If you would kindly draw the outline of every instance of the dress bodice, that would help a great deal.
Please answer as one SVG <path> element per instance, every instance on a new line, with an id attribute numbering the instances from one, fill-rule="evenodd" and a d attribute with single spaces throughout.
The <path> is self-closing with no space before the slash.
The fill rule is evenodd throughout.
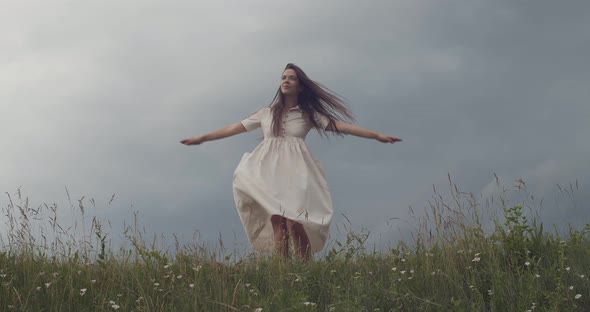
<path id="1" fill-rule="evenodd" d="M 309 120 L 305 116 L 299 106 L 295 106 L 288 111 L 283 117 L 281 127 L 281 135 L 278 137 L 296 137 L 304 140 L 309 131 L 313 126 Z M 266 106 L 250 116 L 241 121 L 248 132 L 261 127 L 265 138 L 272 138 L 277 137 L 272 132 L 271 126 L 272 124 L 272 115 L 270 106 Z M 316 113 L 314 116 L 319 125 L 325 129 L 329 123 L 329 120 L 325 117 Z"/>

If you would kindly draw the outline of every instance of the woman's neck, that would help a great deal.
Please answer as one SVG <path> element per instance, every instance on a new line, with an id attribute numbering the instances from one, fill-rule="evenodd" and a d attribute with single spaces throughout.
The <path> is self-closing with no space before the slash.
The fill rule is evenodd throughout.
<path id="1" fill-rule="evenodd" d="M 284 99 L 285 108 L 288 109 L 290 109 L 298 105 L 297 96 L 286 96 Z"/>

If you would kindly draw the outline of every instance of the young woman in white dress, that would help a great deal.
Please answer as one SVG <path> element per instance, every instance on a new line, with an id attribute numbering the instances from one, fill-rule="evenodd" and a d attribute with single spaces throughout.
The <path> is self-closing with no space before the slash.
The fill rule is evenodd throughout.
<path id="1" fill-rule="evenodd" d="M 208 141 L 221 139 L 256 129 L 262 128 L 264 139 L 252 152 L 244 154 L 234 173 L 233 186 L 234 198 L 239 215 L 249 240 L 254 250 L 261 251 L 275 251 L 283 258 L 289 258 L 289 245 L 293 245 L 295 253 L 301 259 L 309 260 L 311 253 L 322 249 L 328 236 L 328 231 L 333 211 L 331 198 L 321 162 L 315 159 L 307 148 L 304 140 L 310 129 L 315 128 L 321 135 L 329 131 L 338 135 L 349 134 L 386 143 L 396 143 L 402 139 L 365 129 L 344 121 L 354 119 L 344 102 L 328 89 L 313 81 L 297 66 L 291 63 L 286 66 L 281 76 L 280 84 L 274 99 L 270 105 L 264 107 L 241 121 L 200 136 L 185 139 L 180 142 L 186 145 L 198 145 Z"/>

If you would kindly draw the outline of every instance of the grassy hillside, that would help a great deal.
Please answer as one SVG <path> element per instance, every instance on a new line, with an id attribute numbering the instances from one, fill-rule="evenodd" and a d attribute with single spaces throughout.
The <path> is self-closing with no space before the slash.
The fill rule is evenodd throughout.
<path id="1" fill-rule="evenodd" d="M 50 241 L 30 224 L 40 210 L 29 209 L 21 197 L 17 205 L 11 200 L 2 210 L 8 232 L 2 236 L 0 256 L 0 311 L 441 311 L 590 311 L 590 242 L 587 235 L 590 224 L 581 229 L 570 228 L 567 234 L 546 230 L 522 203 L 501 207 L 499 216 L 492 221 L 493 229 L 485 231 L 472 195 L 460 192 L 455 186 L 448 199 L 436 195 L 427 214 L 415 219 L 416 231 L 411 242 L 399 242 L 395 248 L 378 252 L 367 251 L 365 245 L 368 233 L 349 231 L 345 240 L 332 242 L 323 257 L 316 257 L 312 262 L 281 261 L 271 256 L 244 255 L 237 260 L 215 261 L 220 258 L 216 251 L 198 245 L 183 246 L 172 256 L 147 243 L 135 228 L 126 228 L 124 235 L 132 247 L 109 251 L 108 236 L 95 218 L 82 239 L 62 228 L 49 215 L 45 221 L 53 232 Z M 44 206 L 50 213 L 56 207 Z"/>

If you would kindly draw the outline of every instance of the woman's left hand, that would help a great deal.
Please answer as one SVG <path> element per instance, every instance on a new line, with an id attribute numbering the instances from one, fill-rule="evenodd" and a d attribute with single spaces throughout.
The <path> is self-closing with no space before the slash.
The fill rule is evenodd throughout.
<path id="1" fill-rule="evenodd" d="M 393 143 L 402 141 L 401 139 L 396 137 L 383 135 L 384 134 L 378 134 L 377 138 L 376 136 L 376 140 L 377 140 L 384 143 Z"/>

